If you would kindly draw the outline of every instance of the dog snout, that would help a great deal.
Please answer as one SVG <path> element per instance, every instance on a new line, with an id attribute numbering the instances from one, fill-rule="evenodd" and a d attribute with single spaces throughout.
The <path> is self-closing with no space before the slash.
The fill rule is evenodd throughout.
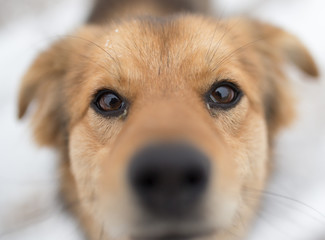
<path id="1" fill-rule="evenodd" d="M 181 214 L 189 213 L 197 207 L 204 194 L 209 182 L 210 168 L 210 161 L 206 155 L 196 148 L 188 144 L 182 143 L 161 143 L 159 144 L 151 145 L 144 148 L 135 154 L 131 160 L 129 171 L 129 178 L 131 187 L 134 193 L 144 208 L 152 214 L 160 215 L 169 217 L 178 216 Z"/>

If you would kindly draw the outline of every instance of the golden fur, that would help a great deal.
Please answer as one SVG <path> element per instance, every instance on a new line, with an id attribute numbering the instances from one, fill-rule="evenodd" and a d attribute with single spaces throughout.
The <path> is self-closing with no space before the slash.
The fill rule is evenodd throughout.
<path id="1" fill-rule="evenodd" d="M 38 104 L 32 121 L 36 140 L 40 145 L 55 147 L 61 155 L 62 193 L 64 200 L 80 221 L 89 240 L 126 239 L 146 231 L 153 234 L 162 230 L 153 219 L 148 226 L 137 223 L 144 218 L 134 200 L 125 179 L 125 171 L 130 157 L 137 149 L 149 142 L 160 140 L 186 140 L 205 152 L 212 160 L 212 182 L 204 199 L 203 217 L 200 221 L 187 224 L 175 223 L 172 227 L 184 232 L 188 230 L 214 229 L 212 233 L 199 239 L 229 240 L 243 238 L 258 207 L 260 191 L 264 188 L 271 169 L 270 164 L 273 137 L 278 130 L 290 123 L 294 116 L 293 103 L 288 82 L 283 71 L 284 63 L 292 63 L 309 75 L 317 76 L 317 69 L 309 53 L 295 37 L 276 27 L 253 20 L 242 18 L 222 20 L 190 14 L 182 14 L 164 17 L 133 17 L 105 22 L 105 14 L 114 11 L 114 18 L 119 15 L 122 5 L 117 5 L 112 9 L 96 14 L 96 7 L 90 20 L 93 24 L 84 26 L 72 36 L 61 39 L 38 57 L 24 77 L 19 95 L 19 118 L 24 115 L 31 101 L 36 100 Z M 245 95 L 237 106 L 227 111 L 216 111 L 207 107 L 203 97 L 214 82 L 229 78 L 241 87 Z M 104 88 L 112 89 L 127 97 L 131 105 L 126 114 L 118 118 L 102 118 L 89 106 L 95 92 Z M 161 1 L 157 1 L 146 9 L 146 14 L 159 15 Z M 131 7 L 136 14 L 143 10 Z"/>

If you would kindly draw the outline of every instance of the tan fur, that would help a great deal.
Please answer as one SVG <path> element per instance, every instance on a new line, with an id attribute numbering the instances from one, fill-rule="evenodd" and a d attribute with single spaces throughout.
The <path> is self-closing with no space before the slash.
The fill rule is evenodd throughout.
<path id="1" fill-rule="evenodd" d="M 202 207 L 203 219 L 185 226 L 176 222 L 173 227 L 184 232 L 188 230 L 213 229 L 214 233 L 205 238 L 217 240 L 241 239 L 245 234 L 258 207 L 260 191 L 264 188 L 268 176 L 273 138 L 277 131 L 291 122 L 294 116 L 293 103 L 288 82 L 283 71 L 284 62 L 291 62 L 309 75 L 317 76 L 317 68 L 308 52 L 296 38 L 280 29 L 257 21 L 241 18 L 222 21 L 195 15 L 176 15 L 171 17 L 157 18 L 133 18 L 115 23 L 83 26 L 74 36 L 62 39 L 38 57 L 24 78 L 20 92 L 19 107 L 19 118 L 24 115 L 30 102 L 37 99 L 37 106 L 33 121 L 34 133 L 39 144 L 55 147 L 61 154 L 62 176 L 62 192 L 66 203 L 79 219 L 89 239 L 127 239 L 144 231 L 159 232 L 156 222 L 151 219 L 151 225 L 147 227 L 137 223 L 144 219 L 131 194 L 125 179 L 125 172 L 132 154 L 146 143 L 161 140 L 185 140 L 197 146 L 213 160 L 212 166 L 213 180 Z M 238 106 L 228 111 L 215 111 L 207 108 L 203 97 L 215 80 L 232 79 L 243 89 L 244 96 Z M 113 89 L 129 99 L 131 105 L 125 117 L 117 118 L 102 118 L 90 106 L 94 93 L 101 88 Z"/>

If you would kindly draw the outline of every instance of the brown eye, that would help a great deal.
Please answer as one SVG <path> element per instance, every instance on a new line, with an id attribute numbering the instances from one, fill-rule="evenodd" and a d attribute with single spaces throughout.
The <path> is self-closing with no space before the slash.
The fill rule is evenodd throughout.
<path id="1" fill-rule="evenodd" d="M 208 100 L 209 107 L 214 108 L 221 107 L 219 108 L 227 109 L 232 107 L 236 105 L 239 101 L 242 95 L 242 93 L 237 86 L 232 83 L 228 82 L 222 82 L 214 85 L 211 89 L 209 93 Z"/>
<path id="2" fill-rule="evenodd" d="M 232 102 L 235 96 L 235 92 L 234 91 L 231 87 L 227 86 L 219 86 L 221 87 L 217 87 L 211 94 L 211 98 L 214 102 L 219 103 L 226 104 Z"/>
<path id="3" fill-rule="evenodd" d="M 121 97 L 117 94 L 109 90 L 103 90 L 96 94 L 95 98 L 92 104 L 93 108 L 99 113 L 105 116 L 117 116 L 123 114 L 126 108 L 126 104 L 122 97 Z"/>
<path id="4" fill-rule="evenodd" d="M 123 104 L 123 102 L 119 97 L 112 93 L 108 93 L 103 95 L 99 98 L 99 102 L 98 103 L 100 107 L 103 111 L 115 111 L 119 109 L 120 109 Z"/>

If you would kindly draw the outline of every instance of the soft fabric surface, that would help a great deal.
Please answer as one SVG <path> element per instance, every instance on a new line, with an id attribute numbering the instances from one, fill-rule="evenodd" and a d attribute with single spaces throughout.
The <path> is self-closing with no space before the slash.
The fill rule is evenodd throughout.
<path id="1" fill-rule="evenodd" d="M 56 1 L 42 0 L 13 0 L 1 2 L 0 17 L 0 143 L 0 239 L 13 240 L 32 240 L 36 239 L 49 240 L 53 239 L 68 240 L 82 239 L 78 226 L 59 203 L 56 192 L 57 184 L 55 153 L 48 149 L 40 149 L 34 145 L 26 120 L 21 122 L 16 120 L 16 98 L 20 79 L 37 53 L 60 36 L 76 28 L 84 19 L 90 4 L 88 0 L 60 0 Z M 275 171 L 264 199 L 263 206 L 257 217 L 257 221 L 248 240 L 325 240 L 325 82 L 322 76 L 318 82 L 304 77 L 291 69 L 287 71 L 292 75 L 298 104 L 298 118 L 294 125 L 281 133 L 276 144 Z M 225 17 L 241 13 L 274 23 L 299 36 L 308 47 L 316 59 L 322 74 L 325 68 L 325 16 L 324 12 L 325 2 L 321 0 L 220 0 L 215 2 L 215 9 Z"/>

